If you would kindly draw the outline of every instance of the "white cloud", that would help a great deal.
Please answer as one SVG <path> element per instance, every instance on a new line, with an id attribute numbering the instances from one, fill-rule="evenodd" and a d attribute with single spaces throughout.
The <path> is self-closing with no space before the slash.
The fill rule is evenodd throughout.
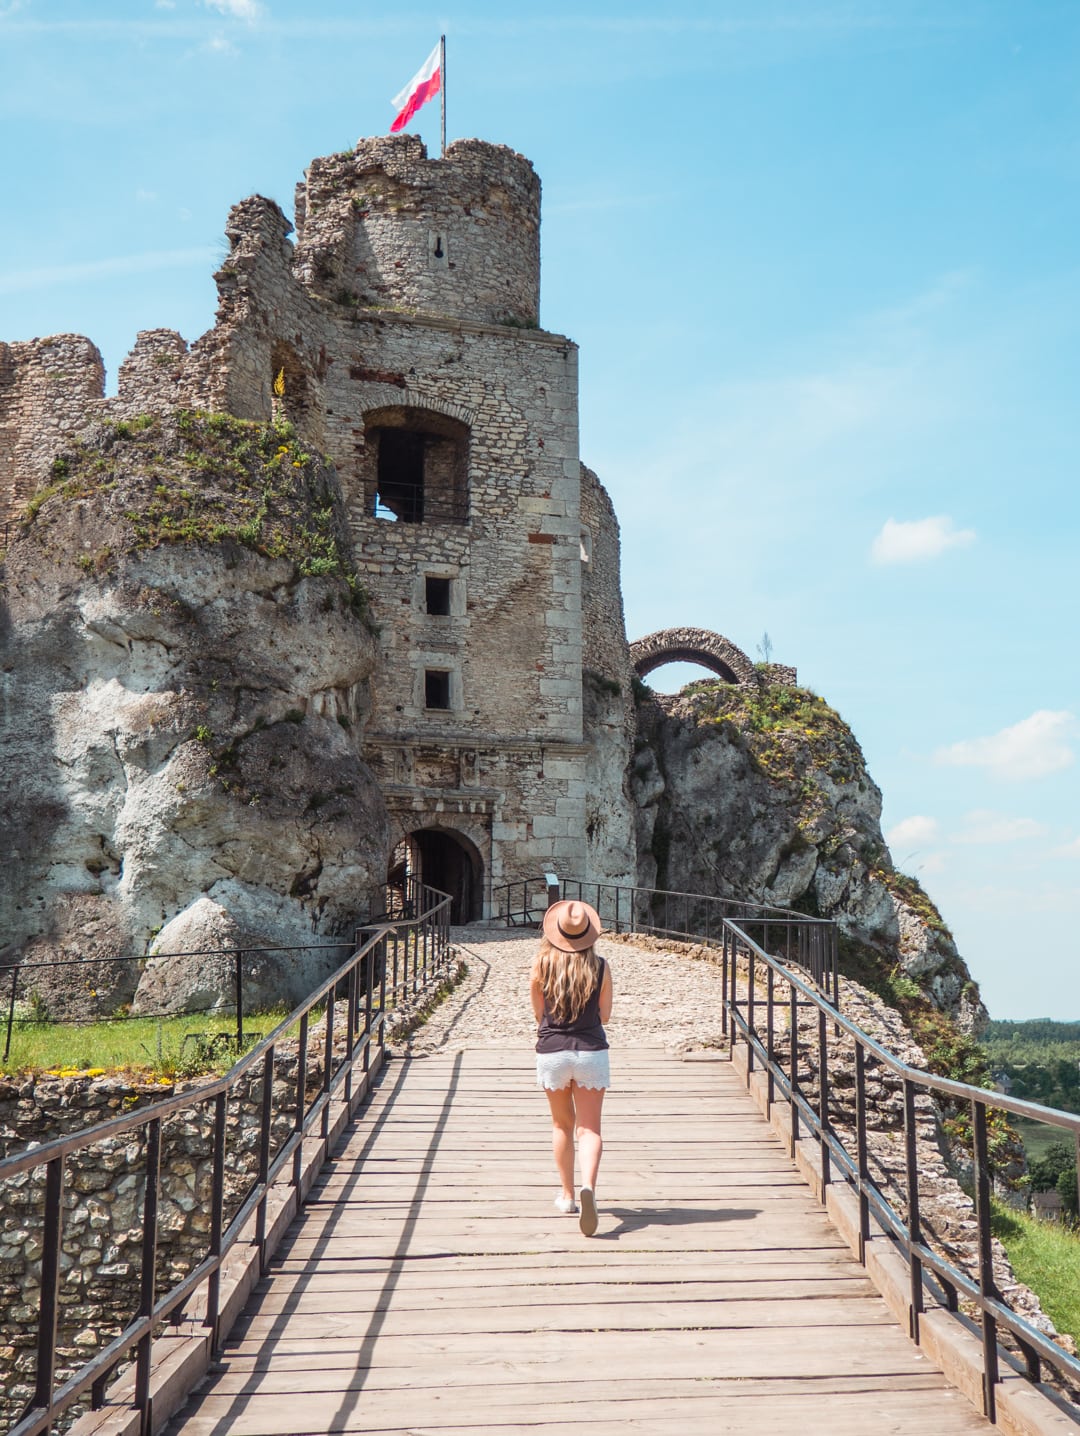
<path id="1" fill-rule="evenodd" d="M 156 191 L 142 188 L 138 188 L 135 193 L 136 202 L 140 204 L 148 204 L 156 202 L 158 198 L 158 194 Z"/>
<path id="2" fill-rule="evenodd" d="M 950 549 L 966 547 L 973 543 L 977 537 L 973 529 L 956 529 L 950 517 L 942 515 L 914 521 L 898 521 L 890 517 L 874 540 L 871 549 L 872 560 L 879 565 L 914 562 L 938 557 Z"/>
<path id="3" fill-rule="evenodd" d="M 939 825 L 937 820 L 928 816 L 916 815 L 901 820 L 886 833 L 886 840 L 891 850 L 916 849 L 937 841 L 939 833 Z"/>
<path id="4" fill-rule="evenodd" d="M 1070 767 L 1076 759 L 1069 742 L 1078 732 L 1077 718 L 1069 711 L 1039 710 L 1017 723 L 989 736 L 963 740 L 938 750 L 934 756 L 936 762 L 945 765 L 983 767 L 999 778 L 1014 781 L 1045 776 Z"/>
<path id="5" fill-rule="evenodd" d="M 232 18 L 253 22 L 262 14 L 262 6 L 258 0 L 203 0 L 206 7 L 217 11 Z"/>
<path id="6" fill-rule="evenodd" d="M 225 36 L 216 33 L 206 41 L 200 48 L 206 52 L 222 55 L 231 55 L 237 53 L 236 48 Z"/>
<path id="7" fill-rule="evenodd" d="M 1080 835 L 1052 850 L 1054 855 L 1057 856 L 1080 859 Z"/>
<path id="8" fill-rule="evenodd" d="M 1031 818 L 1013 817 L 990 809 L 978 809 L 965 814 L 964 822 L 965 826 L 952 836 L 951 841 L 958 844 L 1006 844 L 1042 836 L 1046 831 L 1044 825 Z"/>

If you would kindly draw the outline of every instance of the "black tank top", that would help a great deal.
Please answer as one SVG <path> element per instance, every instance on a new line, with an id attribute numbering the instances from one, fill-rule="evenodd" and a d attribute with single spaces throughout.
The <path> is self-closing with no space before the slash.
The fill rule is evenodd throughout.
<path id="1" fill-rule="evenodd" d="M 546 996 L 536 1044 L 536 1053 L 551 1053 L 570 1050 L 575 1051 L 594 1051 L 607 1049 L 609 1045 L 599 1015 L 599 998 L 605 974 L 605 961 L 600 957 L 597 986 L 587 1000 L 581 1012 L 574 1021 L 562 1024 L 556 1022 L 549 1011 Z"/>

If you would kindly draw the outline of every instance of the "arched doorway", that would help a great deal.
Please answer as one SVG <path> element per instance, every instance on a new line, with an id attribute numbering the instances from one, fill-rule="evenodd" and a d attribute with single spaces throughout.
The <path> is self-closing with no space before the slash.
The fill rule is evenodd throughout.
<path id="1" fill-rule="evenodd" d="M 449 894 L 452 900 L 450 920 L 454 924 L 469 923 L 483 916 L 484 865 L 480 852 L 468 838 L 452 829 L 433 826 L 412 831 L 395 847 L 388 874 L 388 884 L 405 892 L 411 879 Z"/>

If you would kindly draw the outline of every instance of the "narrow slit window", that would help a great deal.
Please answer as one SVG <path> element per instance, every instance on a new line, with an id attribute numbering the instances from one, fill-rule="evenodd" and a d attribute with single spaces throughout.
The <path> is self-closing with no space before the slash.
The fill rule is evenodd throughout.
<path id="1" fill-rule="evenodd" d="M 451 589 L 451 580 L 445 577 L 427 576 L 425 582 L 425 606 L 427 614 L 435 616 L 449 616 L 451 611 L 450 603 Z"/>
<path id="2" fill-rule="evenodd" d="M 450 672 L 445 670 L 425 670 L 425 707 L 429 709 L 448 710 L 450 706 Z"/>

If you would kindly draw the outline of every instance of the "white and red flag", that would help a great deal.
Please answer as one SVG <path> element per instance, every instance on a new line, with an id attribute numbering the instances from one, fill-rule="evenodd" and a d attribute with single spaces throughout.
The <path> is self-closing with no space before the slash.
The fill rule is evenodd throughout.
<path id="1" fill-rule="evenodd" d="M 403 129 L 422 106 L 439 93 L 443 83 L 442 68 L 442 57 L 443 43 L 441 39 L 419 71 L 394 98 L 392 103 L 398 112 L 390 127 L 391 133 L 396 133 Z"/>

